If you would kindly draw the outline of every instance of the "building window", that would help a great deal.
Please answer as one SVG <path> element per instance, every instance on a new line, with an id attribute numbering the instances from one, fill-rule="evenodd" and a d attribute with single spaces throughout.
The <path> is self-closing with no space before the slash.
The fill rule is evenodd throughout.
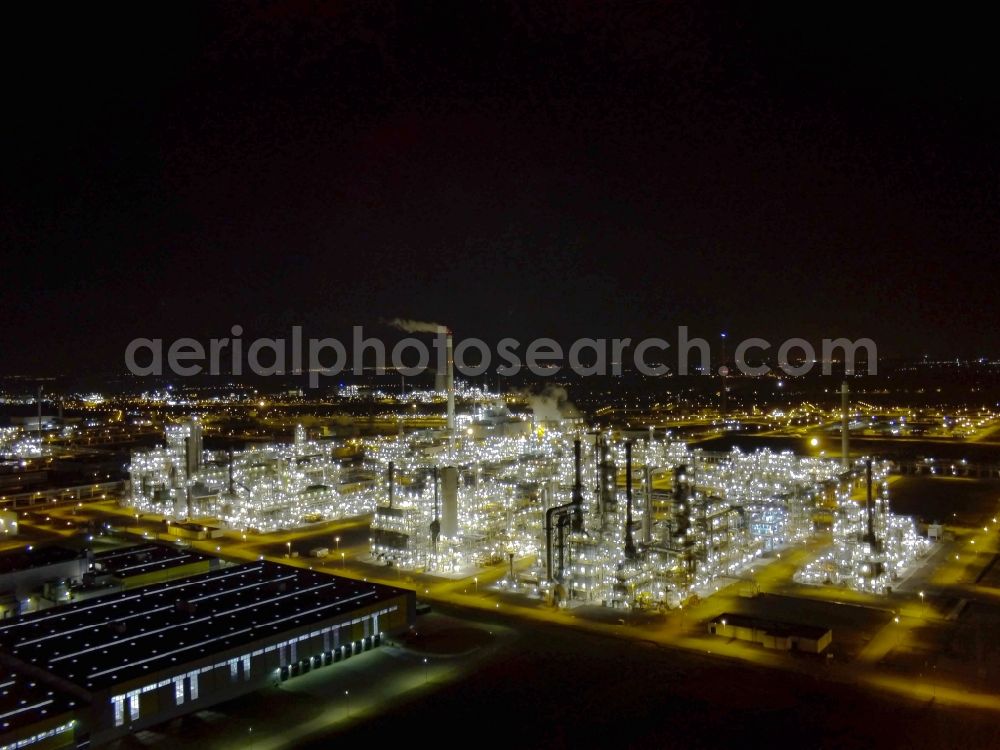
<path id="1" fill-rule="evenodd" d="M 198 672 L 189 672 L 190 696 L 190 700 L 197 700 L 199 696 L 198 687 Z"/>
<path id="2" fill-rule="evenodd" d="M 116 696 L 111 699 L 114 707 L 114 712 L 115 726 L 124 726 L 124 696 Z"/>
<path id="3" fill-rule="evenodd" d="M 250 663 L 251 657 L 248 655 L 242 657 L 243 666 L 244 680 L 250 680 Z"/>
<path id="4" fill-rule="evenodd" d="M 71 730 L 74 726 L 74 722 L 70 722 L 66 724 L 28 738 L 20 740 L 15 743 L 8 744 L 0 746 L 0 750 L 16 750 L 26 747 Z"/>
<path id="5" fill-rule="evenodd" d="M 140 698 L 137 692 L 129 693 L 129 703 L 130 721 L 137 721 L 140 715 Z"/>
<path id="6" fill-rule="evenodd" d="M 176 705 L 182 705 L 184 701 L 184 682 L 183 678 L 174 680 L 175 696 Z"/>
<path id="7" fill-rule="evenodd" d="M 238 677 L 238 659 L 230 659 L 228 663 L 230 668 L 230 674 L 231 680 L 235 681 Z"/>

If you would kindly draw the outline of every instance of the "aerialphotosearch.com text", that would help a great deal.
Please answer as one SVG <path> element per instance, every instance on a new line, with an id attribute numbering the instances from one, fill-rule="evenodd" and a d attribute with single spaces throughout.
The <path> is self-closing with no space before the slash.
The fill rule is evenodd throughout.
<path id="1" fill-rule="evenodd" d="M 416 377 L 430 368 L 443 373 L 447 365 L 450 334 L 441 326 L 428 337 L 409 336 L 389 343 L 378 337 L 365 337 L 362 325 L 353 326 L 351 341 L 346 343 L 336 338 L 304 338 L 302 326 L 292 326 L 290 337 L 242 339 L 243 327 L 234 324 L 229 336 L 202 341 L 187 337 L 169 341 L 158 338 L 136 338 L 125 349 L 125 365 L 136 376 L 184 376 L 252 373 L 261 376 L 307 373 L 310 387 L 318 387 L 324 378 L 350 372 L 359 375 L 373 369 L 378 374 L 393 371 L 405 377 Z M 509 378 L 525 369 L 539 377 L 552 377 L 568 370 L 580 376 L 621 375 L 631 362 L 637 372 L 649 376 L 711 374 L 713 354 L 708 339 L 689 336 L 688 326 L 679 326 L 673 344 L 662 338 L 578 338 L 568 348 L 551 338 L 538 338 L 527 341 L 504 337 L 493 348 L 480 338 L 464 338 L 453 342 L 453 371 L 470 378 L 492 371 Z M 856 362 L 863 362 L 869 375 L 877 375 L 877 349 L 873 339 L 823 338 L 818 347 L 804 338 L 792 337 L 776 346 L 761 337 L 749 337 L 737 343 L 730 359 L 740 374 L 759 377 L 773 370 L 764 360 L 776 361 L 778 369 L 790 376 L 806 375 L 819 365 L 823 375 L 831 374 L 834 361 L 848 375 L 854 372 Z M 726 364 L 716 369 L 719 374 L 730 374 Z"/>

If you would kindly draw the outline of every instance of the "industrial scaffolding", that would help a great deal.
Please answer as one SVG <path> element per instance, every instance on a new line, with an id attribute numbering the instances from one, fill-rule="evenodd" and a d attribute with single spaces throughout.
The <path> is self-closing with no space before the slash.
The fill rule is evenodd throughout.
<path id="1" fill-rule="evenodd" d="M 830 545 L 815 558 L 797 571 L 794 577 L 800 583 L 843 586 L 850 589 L 875 593 L 887 593 L 904 572 L 931 550 L 932 542 L 918 534 L 914 519 L 891 513 L 887 477 L 889 466 L 886 462 L 867 461 L 852 466 L 837 492 L 835 513 Z M 865 488 L 865 500 L 861 503 L 852 498 L 853 492 L 859 485 Z"/>

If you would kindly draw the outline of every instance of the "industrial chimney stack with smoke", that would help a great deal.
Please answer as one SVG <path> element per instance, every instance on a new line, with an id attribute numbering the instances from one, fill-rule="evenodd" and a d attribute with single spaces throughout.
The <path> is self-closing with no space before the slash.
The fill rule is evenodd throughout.
<path id="1" fill-rule="evenodd" d="M 454 376 L 453 338 L 451 329 L 440 325 L 438 333 L 446 336 L 446 379 L 445 386 L 447 393 L 447 428 L 449 435 L 454 435 L 455 425 L 455 409 Z"/>
<path id="2" fill-rule="evenodd" d="M 440 336 L 445 336 L 446 352 L 446 361 L 443 384 L 442 379 L 441 367 L 436 373 L 435 390 L 445 389 L 447 393 L 447 429 L 450 436 L 454 436 L 455 422 L 454 375 L 453 340 L 452 331 L 446 326 L 438 323 L 396 318 L 385 322 L 398 329 L 411 333 L 434 333 Z"/>

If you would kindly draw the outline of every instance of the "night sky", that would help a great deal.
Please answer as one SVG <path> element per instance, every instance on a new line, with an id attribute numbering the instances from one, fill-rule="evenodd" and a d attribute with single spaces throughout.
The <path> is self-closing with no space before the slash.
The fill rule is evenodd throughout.
<path id="1" fill-rule="evenodd" d="M 732 337 L 873 337 L 883 354 L 971 356 L 997 353 L 1000 222 L 1000 91 L 991 22 L 946 5 L 927 16 L 919 4 L 874 11 L 869 3 L 737 4 L 727 9 L 704 3 L 368 2 L 351 3 L 189 4 L 52 7 L 4 20 L 4 149 L 0 228 L 4 267 L 0 372 L 120 371 L 124 346 L 134 336 L 223 336 L 237 322 L 251 335 L 280 334 L 299 323 L 315 336 L 343 336 L 352 323 L 380 332 L 379 320 L 398 316 L 447 322 L 463 337 L 661 336 L 674 341 L 678 324 L 710 338 L 727 329 Z"/>

